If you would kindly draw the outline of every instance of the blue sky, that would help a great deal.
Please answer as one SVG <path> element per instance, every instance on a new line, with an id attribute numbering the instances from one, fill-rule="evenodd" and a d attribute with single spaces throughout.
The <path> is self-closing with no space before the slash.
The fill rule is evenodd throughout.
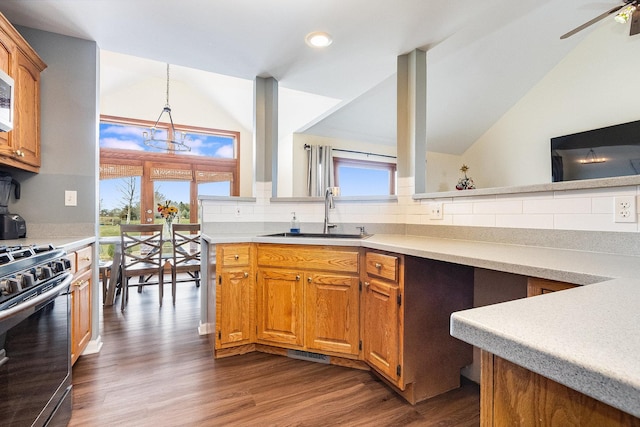
<path id="1" fill-rule="evenodd" d="M 142 126 L 116 124 L 110 123 L 100 123 L 100 148 L 106 148 L 125 149 L 139 151 L 158 151 L 145 145 L 143 141 L 143 132 L 149 129 Z M 222 158 L 234 158 L 234 145 L 233 138 L 216 135 L 208 135 L 189 131 L 188 135 L 190 138 L 188 144 L 191 149 L 189 152 L 178 152 L 182 155 L 191 155 L 206 156 Z M 159 139 L 166 138 L 166 130 L 158 129 L 156 134 Z"/>

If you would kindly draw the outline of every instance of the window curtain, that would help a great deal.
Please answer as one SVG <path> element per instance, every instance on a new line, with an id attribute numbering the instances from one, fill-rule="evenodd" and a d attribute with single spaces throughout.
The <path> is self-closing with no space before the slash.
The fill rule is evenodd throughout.
<path id="1" fill-rule="evenodd" d="M 306 145 L 308 162 L 307 185 L 307 195 L 323 197 L 327 187 L 334 187 L 333 169 L 332 146 Z"/>

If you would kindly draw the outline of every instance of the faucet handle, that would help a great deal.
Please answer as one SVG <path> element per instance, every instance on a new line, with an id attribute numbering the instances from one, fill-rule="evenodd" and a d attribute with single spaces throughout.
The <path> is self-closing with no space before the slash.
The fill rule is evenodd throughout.
<path id="1" fill-rule="evenodd" d="M 356 228 L 360 230 L 360 235 L 362 235 L 366 234 L 365 230 L 365 226 L 356 226 Z"/>

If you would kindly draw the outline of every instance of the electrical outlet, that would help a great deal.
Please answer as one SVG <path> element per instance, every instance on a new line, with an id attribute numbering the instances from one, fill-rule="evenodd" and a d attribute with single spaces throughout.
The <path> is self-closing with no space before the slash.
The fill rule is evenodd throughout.
<path id="1" fill-rule="evenodd" d="M 235 210 L 235 217 L 239 217 L 241 216 L 241 212 L 240 207 L 236 207 Z"/>
<path id="2" fill-rule="evenodd" d="M 432 220 L 439 220 L 443 219 L 443 206 L 441 202 L 433 202 L 435 203 L 430 203 L 429 208 L 429 219 Z"/>
<path id="3" fill-rule="evenodd" d="M 619 196 L 614 198 L 614 222 L 619 223 L 634 223 L 637 221 L 636 200 L 636 196 Z"/>

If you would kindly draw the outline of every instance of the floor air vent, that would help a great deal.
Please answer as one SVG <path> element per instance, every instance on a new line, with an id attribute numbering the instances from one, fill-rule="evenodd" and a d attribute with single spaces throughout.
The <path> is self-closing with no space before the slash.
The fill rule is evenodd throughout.
<path id="1" fill-rule="evenodd" d="M 287 356 L 291 358 L 309 361 L 320 363 L 329 364 L 330 362 L 330 356 L 309 352 L 305 351 L 295 350 L 287 350 Z"/>

